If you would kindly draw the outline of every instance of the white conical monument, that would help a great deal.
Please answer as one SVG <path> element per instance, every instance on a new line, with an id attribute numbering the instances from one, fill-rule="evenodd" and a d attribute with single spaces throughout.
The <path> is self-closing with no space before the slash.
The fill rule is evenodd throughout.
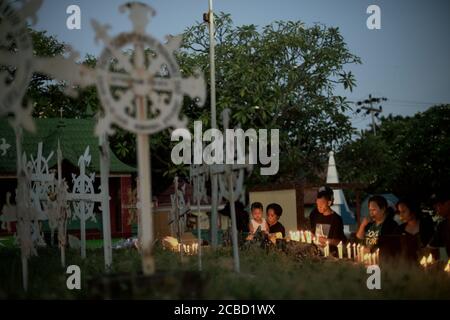
<path id="1" fill-rule="evenodd" d="M 349 215 L 354 219 L 354 214 L 350 211 L 342 189 L 333 189 L 334 195 L 334 202 L 332 208 L 338 214 L 344 219 L 344 214 L 345 215 Z M 334 156 L 334 152 L 332 150 L 329 154 L 329 160 L 328 165 L 326 182 L 327 184 L 334 183 L 339 183 L 338 173 L 336 167 Z M 350 233 L 349 226 L 347 223 L 346 225 L 344 220 L 344 229 L 345 233 Z"/>

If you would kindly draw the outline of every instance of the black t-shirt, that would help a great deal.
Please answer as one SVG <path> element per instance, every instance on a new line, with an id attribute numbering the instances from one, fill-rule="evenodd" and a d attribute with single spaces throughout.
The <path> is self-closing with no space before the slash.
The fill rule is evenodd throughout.
<path id="1" fill-rule="evenodd" d="M 386 218 L 383 223 L 377 226 L 374 222 L 370 222 L 365 228 L 365 241 L 364 245 L 368 246 L 372 248 L 380 248 L 380 251 L 386 256 L 391 256 L 395 255 L 399 253 L 401 249 L 400 240 L 400 229 L 398 224 L 394 220 L 390 218 Z"/>
<path id="2" fill-rule="evenodd" d="M 450 258 L 450 220 L 447 218 L 438 224 L 436 231 L 430 243 L 430 246 L 435 247 L 446 247 L 447 254 Z"/>
<path id="3" fill-rule="evenodd" d="M 276 233 L 278 232 L 282 233 L 283 239 L 285 236 L 285 230 L 284 226 L 279 222 L 276 222 L 274 225 L 270 226 L 269 227 L 269 233 Z"/>
<path id="4" fill-rule="evenodd" d="M 325 237 L 329 239 L 334 239 L 346 242 L 346 237 L 343 230 L 343 221 L 341 217 L 335 212 L 329 215 L 323 215 L 315 208 L 310 214 L 310 220 L 311 230 L 316 236 L 320 235 Z"/>

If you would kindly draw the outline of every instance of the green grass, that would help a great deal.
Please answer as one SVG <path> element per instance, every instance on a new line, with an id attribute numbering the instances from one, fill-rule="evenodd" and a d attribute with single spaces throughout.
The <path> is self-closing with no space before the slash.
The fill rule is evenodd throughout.
<path id="1" fill-rule="evenodd" d="M 241 274 L 234 273 L 230 248 L 220 248 L 216 252 L 206 248 L 203 260 L 204 270 L 201 274 L 196 274 L 197 266 L 197 257 L 186 257 L 182 262 L 177 254 L 159 249 L 155 252 L 157 280 L 151 280 L 148 285 L 141 279 L 136 278 L 140 271 L 140 255 L 134 250 L 114 250 L 113 255 L 114 264 L 111 279 L 115 279 L 110 287 L 101 287 L 104 282 L 103 250 L 94 245 L 88 251 L 86 260 L 82 261 L 78 253 L 68 250 L 66 263 L 79 265 L 82 271 L 82 290 L 67 290 L 66 283 L 67 276 L 60 264 L 59 252 L 55 248 L 40 249 L 39 256 L 29 259 L 30 281 L 29 293 L 24 293 L 21 287 L 21 266 L 19 249 L 0 247 L 0 298 L 66 299 L 114 298 L 147 299 L 204 298 L 211 299 L 450 299 L 450 274 L 446 274 L 440 270 L 428 271 L 399 263 L 382 266 L 381 290 L 369 290 L 366 285 L 367 275 L 365 267 L 346 261 L 327 260 L 299 261 L 276 250 L 267 252 L 256 248 L 252 248 L 240 254 L 241 262 Z M 119 276 L 123 277 L 124 281 L 117 281 Z M 194 277 L 189 278 L 190 272 L 194 272 Z"/>

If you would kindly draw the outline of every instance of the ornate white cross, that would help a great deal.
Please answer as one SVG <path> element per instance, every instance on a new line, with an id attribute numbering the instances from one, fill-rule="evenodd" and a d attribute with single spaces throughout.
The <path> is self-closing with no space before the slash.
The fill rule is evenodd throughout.
<path id="1" fill-rule="evenodd" d="M 97 221 L 94 212 L 94 208 L 95 202 L 102 202 L 102 193 L 95 193 L 94 187 L 95 177 L 95 171 L 88 175 L 86 171 L 86 167 L 89 166 L 91 159 L 89 152 L 89 145 L 83 154 L 79 159 L 78 164 L 80 171 L 79 175 L 72 174 L 73 186 L 72 192 L 68 194 L 67 199 L 72 202 L 72 210 L 73 218 L 76 218 L 80 220 L 81 239 L 81 254 L 82 258 L 86 258 L 86 222 L 90 219 Z"/>

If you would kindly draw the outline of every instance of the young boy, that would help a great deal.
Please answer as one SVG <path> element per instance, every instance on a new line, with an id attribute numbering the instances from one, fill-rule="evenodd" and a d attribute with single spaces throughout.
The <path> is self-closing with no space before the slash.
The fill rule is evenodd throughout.
<path id="1" fill-rule="evenodd" d="M 266 221 L 267 220 L 263 218 L 263 207 L 261 203 L 262 202 L 253 202 L 251 206 L 251 214 L 252 216 L 248 225 L 249 233 L 247 240 L 252 240 L 255 233 L 258 229 L 260 227 L 262 232 L 267 233 L 265 234 L 269 233 L 269 226 Z"/>
<path id="2" fill-rule="evenodd" d="M 338 245 L 340 241 L 345 242 L 346 238 L 343 229 L 343 222 L 341 217 L 335 212 L 331 208 L 334 198 L 332 189 L 327 186 L 323 186 L 318 190 L 316 202 L 317 208 L 311 212 L 310 217 L 311 230 L 319 240 L 320 244 L 325 245 L 327 240 L 330 246 L 334 247 Z"/>
<path id="3" fill-rule="evenodd" d="M 266 221 L 263 217 L 263 207 L 261 203 L 259 202 L 253 202 L 251 206 L 251 214 L 252 218 L 250 219 L 249 228 L 250 233 L 249 238 L 252 238 L 252 236 L 257 230 L 260 226 L 261 231 L 265 233 L 269 233 L 269 227 Z"/>

